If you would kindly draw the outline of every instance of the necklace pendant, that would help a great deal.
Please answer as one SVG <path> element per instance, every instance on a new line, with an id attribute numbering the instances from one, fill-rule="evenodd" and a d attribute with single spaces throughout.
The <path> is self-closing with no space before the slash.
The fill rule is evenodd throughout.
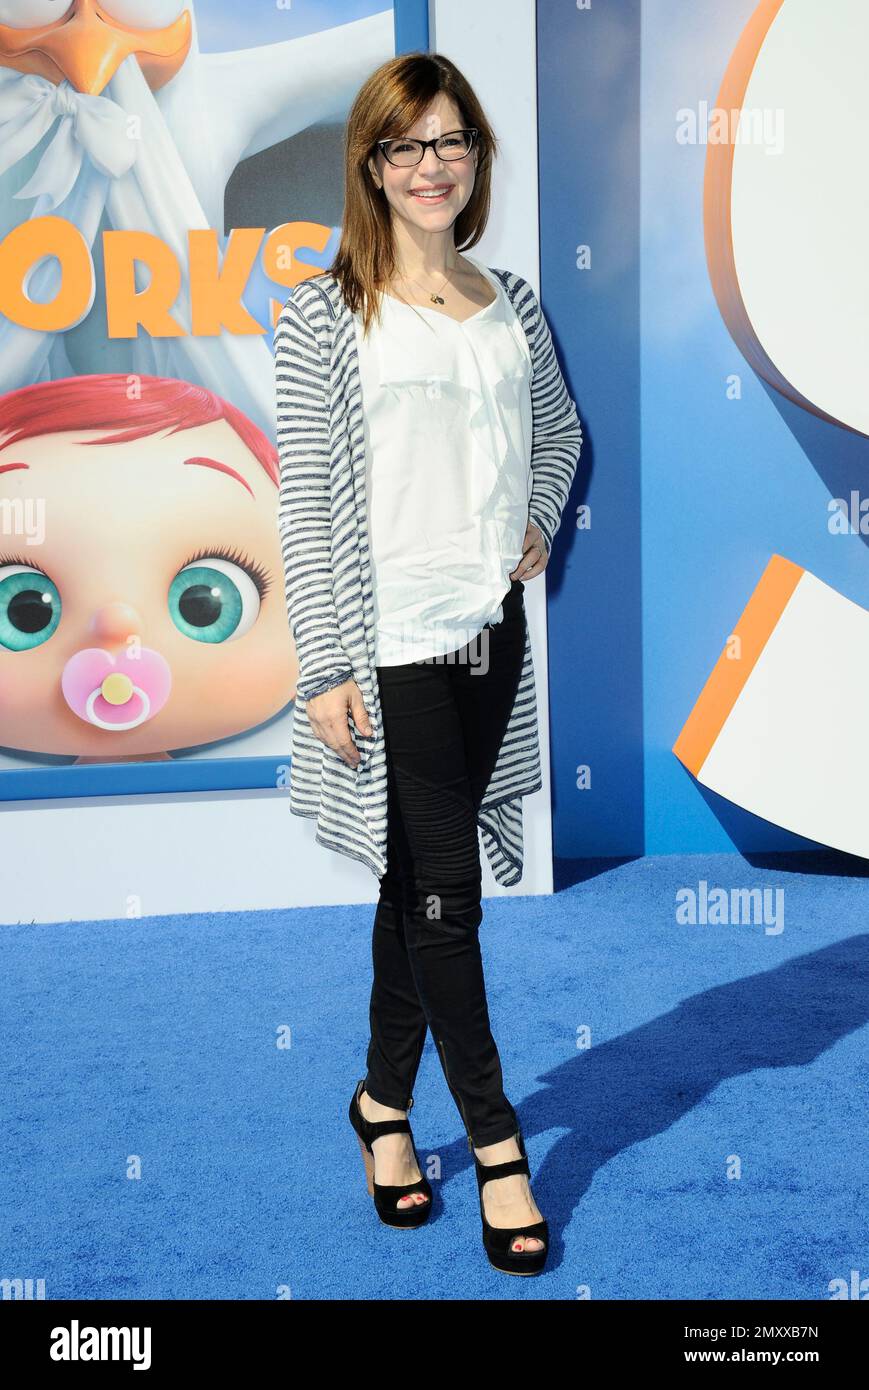
<path id="1" fill-rule="evenodd" d="M 434 293 L 433 292 L 430 296 L 432 302 L 440 304 L 444 304 L 445 300 L 440 296 Z"/>

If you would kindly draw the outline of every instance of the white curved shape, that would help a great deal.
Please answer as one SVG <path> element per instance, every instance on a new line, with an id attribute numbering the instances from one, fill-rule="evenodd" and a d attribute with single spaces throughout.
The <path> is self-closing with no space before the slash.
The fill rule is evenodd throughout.
<path id="1" fill-rule="evenodd" d="M 710 145 L 708 159 L 718 185 L 711 197 L 707 186 L 707 236 L 713 282 L 728 325 L 745 355 L 768 381 L 814 412 L 869 435 L 869 277 L 865 268 L 869 235 L 869 180 L 865 177 L 869 137 L 869 104 L 866 100 L 866 56 L 869 51 L 869 6 L 865 1 L 761 0 L 735 50 L 718 99 L 722 108 L 734 100 L 739 119 L 735 142 L 731 123 L 729 151 Z"/>

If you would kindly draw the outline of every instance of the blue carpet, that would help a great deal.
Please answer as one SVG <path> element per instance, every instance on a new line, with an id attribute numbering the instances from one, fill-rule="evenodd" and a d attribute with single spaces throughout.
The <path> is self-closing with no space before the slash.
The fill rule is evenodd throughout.
<path id="1" fill-rule="evenodd" d="M 551 898 L 487 899 L 481 931 L 492 1021 L 510 1097 L 524 1127 L 536 1199 L 550 1223 L 553 1245 L 546 1273 L 539 1279 L 511 1279 L 490 1269 L 481 1247 L 476 1186 L 466 1140 L 429 1037 L 422 1060 L 412 1115 L 418 1150 L 436 1190 L 432 1221 L 420 1231 L 396 1232 L 381 1226 L 365 1189 L 361 1157 L 345 1113 L 356 1080 L 365 1073 L 372 906 L 5 927 L 0 934 L 4 998 L 0 1058 L 3 1103 L 0 1277 L 46 1279 L 46 1298 L 391 1299 L 825 1299 L 833 1280 L 868 1274 L 866 1121 L 868 980 L 863 879 L 756 867 L 734 855 L 643 858 L 589 874 Z M 781 889 L 785 929 L 769 932 L 762 922 L 686 925 L 677 921 L 677 893 L 704 880 L 712 887 Z"/>

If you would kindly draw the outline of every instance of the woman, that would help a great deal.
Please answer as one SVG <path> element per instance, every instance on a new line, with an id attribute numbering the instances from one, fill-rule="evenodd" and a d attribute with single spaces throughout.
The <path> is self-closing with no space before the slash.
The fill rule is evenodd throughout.
<path id="1" fill-rule="evenodd" d="M 479 829 L 498 882 L 517 883 L 523 862 L 521 797 L 541 786 L 533 670 L 522 585 L 543 572 L 577 464 L 582 433 L 539 305 L 527 281 L 507 271 L 493 271 L 456 248 L 477 244 L 487 221 L 495 137 L 470 86 L 452 63 L 441 56 L 415 52 L 386 62 L 363 84 L 351 111 L 347 128 L 345 210 L 340 247 L 330 271 L 297 285 L 279 318 L 275 336 L 277 431 L 282 473 L 279 511 L 288 607 L 300 668 L 293 731 L 290 809 L 317 819 L 317 841 L 368 864 L 380 881 L 372 944 L 373 967 L 367 1071 L 349 1105 L 378 1215 L 393 1227 L 421 1226 L 431 1213 L 431 1187 L 419 1170 L 407 1112 L 428 1027 L 473 1152 L 486 1253 L 496 1269 L 519 1274 L 539 1273 L 548 1255 L 548 1227 L 531 1194 L 527 1156 L 515 1111 L 504 1093 L 500 1057 L 490 1029 L 478 932 L 482 917 Z"/>

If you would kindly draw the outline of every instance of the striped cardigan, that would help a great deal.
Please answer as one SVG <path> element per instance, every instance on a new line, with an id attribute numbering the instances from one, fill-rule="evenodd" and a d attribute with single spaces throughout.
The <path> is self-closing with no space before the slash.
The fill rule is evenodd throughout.
<path id="1" fill-rule="evenodd" d="M 333 274 L 326 272 L 299 283 L 284 306 L 275 329 L 276 437 L 280 460 L 278 515 L 288 611 L 300 669 L 293 715 L 290 810 L 316 820 L 316 842 L 365 863 L 378 878 L 385 872 L 387 847 L 387 766 L 374 656 L 374 609 L 367 512 L 363 407 L 354 322 Z M 557 362 L 548 325 L 531 285 L 511 272 L 492 269 L 506 288 L 528 339 L 532 360 L 532 486 L 528 519 L 540 529 L 550 550 L 578 462 L 582 439 L 580 421 Z M 496 763 L 477 816 L 483 842 L 496 881 L 508 887 L 521 880 L 523 865 L 522 797 L 542 787 L 535 685 L 530 638 L 526 622 L 524 662 L 517 693 Z M 306 713 L 306 701 L 352 677 L 359 687 L 375 736 L 359 738 L 350 726 L 361 760 L 354 770 L 313 734 Z"/>

